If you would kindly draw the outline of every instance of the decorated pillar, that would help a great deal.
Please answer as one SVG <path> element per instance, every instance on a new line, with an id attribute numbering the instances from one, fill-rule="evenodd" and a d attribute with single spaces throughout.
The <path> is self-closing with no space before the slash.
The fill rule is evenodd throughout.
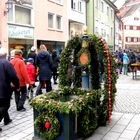
<path id="1" fill-rule="evenodd" d="M 89 38 L 87 34 L 87 27 L 85 27 L 84 30 L 84 34 L 82 38 L 82 47 L 79 53 L 79 63 L 82 67 L 82 88 L 87 89 L 89 89 L 90 85 L 90 83 L 89 80 L 90 82 L 89 74 L 90 76 L 89 71 L 90 57 L 90 53 L 88 47 L 89 49 Z"/>

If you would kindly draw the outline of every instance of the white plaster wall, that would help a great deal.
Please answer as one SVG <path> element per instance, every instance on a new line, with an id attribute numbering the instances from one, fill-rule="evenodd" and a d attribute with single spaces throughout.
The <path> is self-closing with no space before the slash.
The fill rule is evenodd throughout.
<path id="1" fill-rule="evenodd" d="M 68 20 L 72 20 L 83 24 L 86 24 L 86 2 L 83 0 L 82 1 L 82 12 L 79 12 L 75 10 L 71 9 L 71 0 L 67 0 L 67 11 L 68 9 L 67 14 L 68 12 L 67 16 Z M 79 0 L 75 0 L 76 4 L 78 1 Z"/>

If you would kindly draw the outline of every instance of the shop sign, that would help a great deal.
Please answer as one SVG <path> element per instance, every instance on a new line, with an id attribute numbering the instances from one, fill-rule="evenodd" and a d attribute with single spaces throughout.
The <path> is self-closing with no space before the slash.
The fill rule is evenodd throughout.
<path id="1" fill-rule="evenodd" d="M 8 36 L 9 38 L 13 38 L 28 39 L 33 39 L 34 37 L 34 29 L 30 27 L 17 26 L 13 25 L 9 25 L 8 27 L 9 27 L 8 32 Z"/>

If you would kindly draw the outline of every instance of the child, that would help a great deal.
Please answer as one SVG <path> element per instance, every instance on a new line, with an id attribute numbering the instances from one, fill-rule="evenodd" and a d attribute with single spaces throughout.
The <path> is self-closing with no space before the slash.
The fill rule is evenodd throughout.
<path id="1" fill-rule="evenodd" d="M 35 74 L 36 76 L 35 70 L 35 66 L 33 65 L 34 61 L 34 59 L 32 58 L 28 58 L 26 67 L 29 78 L 31 82 L 31 86 L 28 87 L 28 96 L 27 96 L 29 99 L 29 95 L 31 100 L 33 97 L 33 86 L 35 83 Z M 30 91 L 30 96 L 29 94 Z"/>

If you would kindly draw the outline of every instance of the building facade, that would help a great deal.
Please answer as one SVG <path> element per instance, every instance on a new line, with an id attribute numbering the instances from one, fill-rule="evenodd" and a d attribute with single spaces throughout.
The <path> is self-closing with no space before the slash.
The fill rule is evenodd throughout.
<path id="1" fill-rule="evenodd" d="M 44 43 L 51 52 L 54 49 L 56 49 L 58 53 L 65 47 L 65 43 L 68 37 L 68 30 L 67 11 L 67 1 L 65 0 L 42 0 L 40 3 L 40 0 L 35 0 L 34 8 L 35 22 L 35 44 L 36 44 L 38 48 L 40 44 Z"/>
<path id="2" fill-rule="evenodd" d="M 122 37 L 123 33 L 123 24 L 121 20 L 121 19 L 116 16 L 115 17 L 115 51 L 118 50 L 123 49 L 123 35 Z"/>
<path id="3" fill-rule="evenodd" d="M 89 2 L 87 4 L 87 23 L 89 30 L 90 33 L 94 33 L 94 34 L 102 36 L 102 38 L 106 40 L 111 51 L 115 50 L 114 49 L 115 43 L 115 14 L 117 10 L 116 6 L 111 2 L 107 0 L 89 0 Z"/>
<path id="4" fill-rule="evenodd" d="M 132 15 L 131 13 L 131 16 L 123 18 L 122 21 L 123 19 L 124 29 L 123 36 L 124 40 L 123 45 L 125 49 L 130 49 L 135 51 L 140 52 L 140 16 L 139 18 L 140 12 L 140 8 L 138 8 L 135 12 L 134 11 Z"/>
<path id="5" fill-rule="evenodd" d="M 83 26 L 87 25 L 86 24 L 86 1 L 84 0 L 67 0 L 67 12 L 68 28 L 69 39 L 76 35 L 81 35 L 83 32 Z"/>
<path id="6" fill-rule="evenodd" d="M 26 59 L 28 48 L 30 48 L 34 43 L 34 32 L 33 13 L 33 4 L 31 0 L 27 0 L 17 1 L 16 0 L 9 2 L 11 1 L 7 1 L 3 0 L 5 1 L 1 1 L 2 8 L 1 13 L 3 24 L 2 26 L 0 39 L 2 40 L 2 46 L 7 47 L 7 50 L 10 52 L 11 49 L 15 48 L 22 49 L 23 51 L 23 55 Z M 7 5 L 8 7 L 8 8 L 6 7 Z"/>

